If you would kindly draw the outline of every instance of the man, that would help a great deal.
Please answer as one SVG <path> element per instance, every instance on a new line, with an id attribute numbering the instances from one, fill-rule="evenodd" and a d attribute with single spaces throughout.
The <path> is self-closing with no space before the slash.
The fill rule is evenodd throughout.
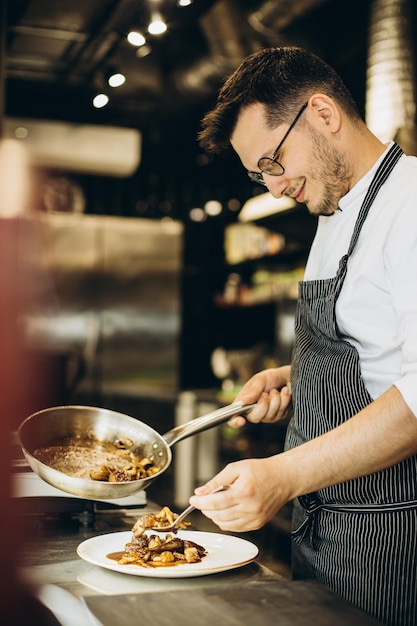
<path id="1" fill-rule="evenodd" d="M 321 217 L 299 291 L 292 365 L 256 373 L 244 386 L 236 399 L 258 404 L 246 417 L 252 422 L 274 422 L 292 413 L 285 452 L 268 458 L 244 460 L 230 464 L 205 485 L 197 489 L 189 501 L 225 531 L 241 532 L 260 528 L 288 502 L 294 500 L 293 541 L 293 578 L 315 578 L 350 602 L 389 626 L 417 625 L 417 356 L 417 158 L 405 156 L 397 144 L 384 145 L 365 125 L 348 90 L 334 71 L 316 56 L 295 46 L 262 50 L 247 58 L 222 87 L 215 108 L 205 116 L 199 141 L 208 151 L 219 152 L 231 144 L 251 178 L 265 185 L 276 198 L 286 194 L 305 204 L 310 212 Z M 230 490 L 209 496 L 208 491 L 221 484 L 231 484 Z M 237 427 L 246 422 L 241 415 L 230 422 Z"/>

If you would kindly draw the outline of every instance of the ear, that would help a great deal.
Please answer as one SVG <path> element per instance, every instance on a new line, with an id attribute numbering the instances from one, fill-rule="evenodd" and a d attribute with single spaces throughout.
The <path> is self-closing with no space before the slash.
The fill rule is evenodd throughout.
<path id="1" fill-rule="evenodd" d="M 309 98 L 309 108 L 313 114 L 313 118 L 314 122 L 323 128 L 323 125 L 327 126 L 330 131 L 334 133 L 340 129 L 341 121 L 341 112 L 339 107 L 332 98 L 324 94 L 315 94 Z"/>

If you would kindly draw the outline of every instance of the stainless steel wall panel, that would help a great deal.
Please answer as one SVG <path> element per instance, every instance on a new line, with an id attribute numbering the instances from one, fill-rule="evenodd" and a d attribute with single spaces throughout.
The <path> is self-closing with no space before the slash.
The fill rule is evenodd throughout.
<path id="1" fill-rule="evenodd" d="M 179 222 L 100 216 L 57 214 L 41 214 L 31 225 L 35 234 L 31 245 L 22 252 L 24 260 L 40 279 L 33 285 L 29 310 L 24 321 L 29 344 L 39 349 L 74 352 L 84 360 L 86 367 L 85 375 L 81 385 L 83 389 L 106 393 L 119 387 L 132 391 L 159 388 L 176 389 L 178 372 L 180 319 L 180 273 L 182 265 L 182 250 L 183 228 Z"/>

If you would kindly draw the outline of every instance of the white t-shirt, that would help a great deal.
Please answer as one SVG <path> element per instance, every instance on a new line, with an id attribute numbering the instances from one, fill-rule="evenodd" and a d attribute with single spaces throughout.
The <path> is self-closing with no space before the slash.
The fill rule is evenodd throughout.
<path id="1" fill-rule="evenodd" d="M 417 158 L 403 155 L 373 202 L 352 255 L 349 260 L 347 274 L 336 307 L 337 324 L 343 338 L 355 346 L 359 353 L 362 375 L 367 389 L 374 399 L 393 385 L 398 388 L 407 404 L 417 417 Z M 316 234 L 305 270 L 305 280 L 328 279 L 336 274 L 340 258 L 346 254 L 360 208 L 370 183 L 383 156 L 375 165 L 339 202 L 340 210 L 331 216 L 320 217 Z"/>

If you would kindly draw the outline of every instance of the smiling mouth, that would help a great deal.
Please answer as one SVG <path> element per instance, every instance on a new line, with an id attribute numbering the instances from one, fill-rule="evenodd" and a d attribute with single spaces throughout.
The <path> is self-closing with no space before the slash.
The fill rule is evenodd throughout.
<path id="1" fill-rule="evenodd" d="M 304 195 L 304 184 L 303 184 L 296 197 L 296 201 L 301 202 Z"/>
<path id="2" fill-rule="evenodd" d="M 287 194 L 292 198 L 294 199 L 298 202 L 302 202 L 303 201 L 303 197 L 305 186 L 305 181 L 304 181 L 300 188 L 294 193 L 291 193 L 292 190 L 288 190 L 291 191 Z"/>

